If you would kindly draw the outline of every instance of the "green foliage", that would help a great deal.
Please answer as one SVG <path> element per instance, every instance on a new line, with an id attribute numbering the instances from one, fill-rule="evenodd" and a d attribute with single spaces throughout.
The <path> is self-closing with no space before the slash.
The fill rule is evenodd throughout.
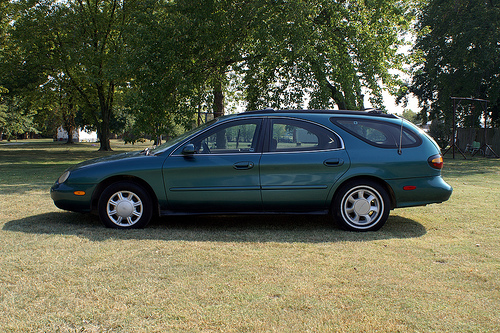
<path id="1" fill-rule="evenodd" d="M 309 107 L 320 108 L 337 106 L 344 109 L 362 109 L 364 94 L 368 92 L 374 96 L 371 102 L 377 106 L 382 106 L 380 82 L 391 87 L 396 85 L 398 78 L 388 72 L 391 67 L 400 69 L 405 57 L 396 53 L 398 45 L 405 44 L 400 36 L 407 28 L 412 15 L 408 2 L 379 1 L 375 2 L 356 1 L 347 3 L 316 0 L 314 1 L 296 1 L 277 4 L 269 18 L 254 37 L 251 44 L 255 54 L 260 50 L 267 50 L 265 56 L 252 59 L 247 66 L 245 80 L 250 108 L 259 108 L 268 105 L 274 107 L 302 107 L 304 103 L 305 91 L 311 96 Z"/>
<path id="2" fill-rule="evenodd" d="M 500 51 L 499 47 L 500 33 L 500 3 L 496 1 L 458 0 L 431 0 L 423 9 L 417 26 L 418 36 L 414 52 L 422 55 L 425 60 L 421 65 L 415 68 L 413 83 L 411 89 L 413 93 L 417 95 L 423 107 L 422 114 L 424 120 L 437 118 L 443 113 L 446 121 L 450 122 L 453 109 L 450 97 L 473 97 L 491 100 L 490 106 L 497 112 L 492 115 L 497 123 L 499 119 L 498 108 L 500 101 Z M 474 123 L 478 123 L 478 113 Z"/>
<path id="3" fill-rule="evenodd" d="M 136 2 L 123 2 L 116 0 L 22 0 L 10 2 L 10 19 L 2 24 L 6 32 L 1 35 L 7 42 L 0 55 L 7 60 L 0 65 L 0 84 L 8 88 L 12 95 L 27 97 L 35 101 L 39 120 L 45 122 L 49 119 L 74 119 L 97 129 L 103 150 L 109 149 L 109 133 L 126 131 L 132 139 L 147 136 L 175 135 L 177 126 L 191 127 L 198 122 L 202 113 L 212 113 L 216 116 L 235 110 L 235 105 L 246 105 L 247 109 L 273 108 L 330 108 L 363 109 L 364 94 L 372 94 L 372 104 L 382 107 L 381 84 L 396 92 L 401 82 L 389 69 L 400 69 L 408 59 L 397 53 L 398 46 L 404 43 L 403 35 L 413 17 L 412 0 L 394 2 L 389 0 L 339 2 L 327 0 L 304 1 L 264 0 L 241 1 L 227 0 L 148 0 Z"/>
<path id="4" fill-rule="evenodd" d="M 419 120 L 418 115 L 418 114 L 409 109 L 405 109 L 402 114 L 402 117 L 411 122 L 415 124 L 417 124 Z"/>
<path id="5" fill-rule="evenodd" d="M 145 90 L 161 89 L 164 95 L 172 97 L 170 82 L 174 82 L 176 89 L 180 84 L 187 97 L 195 91 L 206 98 L 198 103 L 204 108 L 213 104 L 215 112 L 222 113 L 224 98 L 232 91 L 242 91 L 248 109 L 258 109 L 270 106 L 275 108 L 334 107 L 358 109 L 363 108 L 363 95 L 369 92 L 374 96 L 372 103 L 382 105 L 380 82 L 392 88 L 400 83 L 397 77 L 388 73 L 391 68 L 400 68 L 407 59 L 396 53 L 398 45 L 405 44 L 400 36 L 408 27 L 413 16 L 409 1 L 394 3 L 390 1 L 365 2 L 358 1 L 348 4 L 322 0 L 308 1 L 274 1 L 258 0 L 241 3 L 227 0 L 178 1 L 154 11 L 161 19 L 143 19 L 139 21 L 145 26 L 135 30 L 148 32 L 136 34 L 142 54 L 138 59 L 147 59 L 144 54 L 153 54 L 163 60 L 140 68 L 163 73 L 161 84 L 152 84 L 139 78 L 135 84 L 149 83 L 141 87 L 141 93 Z M 311 97 L 310 103 L 304 102 L 307 96 Z M 188 97 L 188 104 L 192 105 L 193 99 Z"/>
<path id="6" fill-rule="evenodd" d="M 16 139 L 18 134 L 23 134 L 29 132 L 37 133 L 38 132 L 35 126 L 33 118 L 35 114 L 29 106 L 29 104 L 25 100 L 21 100 L 17 98 L 5 98 L 1 101 L 5 104 L 0 104 L 0 136 L 2 133 L 6 136 L 7 140 Z"/>
<path id="7" fill-rule="evenodd" d="M 116 87 L 125 82 L 125 68 L 123 58 L 123 29 L 129 13 L 134 7 L 117 0 L 108 1 L 100 0 L 68 1 L 42 0 L 40 1 L 20 1 L 16 3 L 17 16 L 10 31 L 11 50 L 18 50 L 17 54 L 11 51 L 13 67 L 17 70 L 14 82 L 26 72 L 33 76 L 31 82 L 20 84 L 21 89 L 39 91 L 47 80 L 53 85 L 50 89 L 62 95 L 87 114 L 86 118 L 98 131 L 102 150 L 109 150 L 110 123 L 113 115 L 114 97 Z M 74 116 L 74 110 L 63 112 L 63 120 L 65 115 Z"/>
<path id="8" fill-rule="evenodd" d="M 450 141 L 451 138 L 449 126 L 446 126 L 445 122 L 441 120 L 437 119 L 433 119 L 430 125 L 429 132 L 429 136 L 433 137 L 437 144 L 443 149 L 445 149 Z"/>
<path id="9" fill-rule="evenodd" d="M 162 135 L 175 135 L 176 124 L 187 125 L 192 124 L 197 105 L 193 105 L 194 98 L 189 96 L 198 96 L 196 88 L 202 84 L 197 78 L 198 74 L 194 67 L 195 61 L 191 55 L 191 35 L 188 31 L 189 22 L 185 22 L 182 14 L 173 8 L 173 3 L 154 0 L 140 2 L 130 18 L 130 23 L 125 30 L 127 45 L 126 61 L 130 79 L 127 86 L 123 90 L 123 100 L 127 108 L 127 112 L 133 119 L 133 126 L 127 129 L 127 139 L 132 142 L 145 136 L 153 136 L 158 144 Z"/>

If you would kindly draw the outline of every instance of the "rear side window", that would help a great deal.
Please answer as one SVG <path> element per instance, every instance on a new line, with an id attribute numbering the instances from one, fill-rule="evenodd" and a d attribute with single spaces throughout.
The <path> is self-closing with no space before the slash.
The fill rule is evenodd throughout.
<path id="1" fill-rule="evenodd" d="M 380 121 L 368 119 L 350 118 L 331 118 L 332 122 L 353 135 L 366 142 L 372 145 L 383 148 L 397 148 L 400 144 L 400 139 L 403 148 L 414 147 L 420 145 L 422 141 L 418 135 L 412 131 L 404 127 L 401 135 L 401 125 Z"/>
<path id="2" fill-rule="evenodd" d="M 271 119 L 271 134 L 268 151 L 273 152 L 309 151 L 338 149 L 342 147 L 341 140 L 336 134 L 325 128 L 312 123 L 291 119 Z"/>

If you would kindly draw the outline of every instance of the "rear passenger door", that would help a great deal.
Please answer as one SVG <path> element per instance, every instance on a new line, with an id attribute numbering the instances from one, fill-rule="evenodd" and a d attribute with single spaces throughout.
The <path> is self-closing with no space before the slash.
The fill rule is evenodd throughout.
<path id="1" fill-rule="evenodd" d="M 260 164 L 260 173 L 263 207 L 265 211 L 304 212 L 323 211 L 329 208 L 328 195 L 333 185 L 349 167 L 349 160 L 340 137 L 330 129 L 318 124 L 304 120 L 285 118 L 269 118 L 267 129 L 267 138 Z"/>

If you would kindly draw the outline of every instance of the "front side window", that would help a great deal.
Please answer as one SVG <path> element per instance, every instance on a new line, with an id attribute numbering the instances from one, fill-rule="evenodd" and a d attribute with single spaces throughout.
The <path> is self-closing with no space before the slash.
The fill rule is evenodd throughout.
<path id="1" fill-rule="evenodd" d="M 184 140 L 188 137 L 197 132 L 206 128 L 210 126 L 218 120 L 214 119 L 200 126 L 190 130 L 179 136 L 169 140 L 161 145 L 151 150 L 150 154 L 155 155 L 160 154 L 167 150 L 167 149 L 180 142 Z"/>
<path id="2" fill-rule="evenodd" d="M 401 144 L 402 148 L 414 147 L 421 144 L 421 139 L 416 133 L 404 127 L 401 133 L 401 125 L 392 123 L 368 119 L 346 118 L 332 118 L 331 121 L 339 126 L 343 129 L 369 144 L 383 148 L 397 148 Z"/>
<path id="3" fill-rule="evenodd" d="M 249 119 L 247 120 L 243 120 L 235 121 L 219 125 L 213 129 L 202 134 L 190 141 L 195 145 L 195 151 L 199 154 L 228 154 L 249 153 L 253 153 L 257 151 L 257 142 L 261 125 L 261 119 Z"/>
<path id="4" fill-rule="evenodd" d="M 341 142 L 339 137 L 334 133 L 318 125 L 307 122 L 289 119 L 271 119 L 271 137 L 268 150 L 272 152 L 303 151 L 310 150 L 318 150 L 337 149 L 342 147 Z"/>

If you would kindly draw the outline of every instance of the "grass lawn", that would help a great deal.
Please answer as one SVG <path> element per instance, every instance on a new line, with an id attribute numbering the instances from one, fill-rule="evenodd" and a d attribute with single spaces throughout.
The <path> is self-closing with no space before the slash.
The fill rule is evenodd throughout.
<path id="1" fill-rule="evenodd" d="M 94 216 L 66 212 L 56 209 L 50 197 L 49 188 L 64 169 L 77 162 L 102 155 L 92 144 L 69 145 L 42 140 L 0 144 L 0 332 L 372 332 L 498 332 L 500 325 L 500 159 L 445 159 L 444 179 L 455 188 L 451 199 L 443 204 L 395 210 L 384 227 L 379 232 L 355 233 L 339 230 L 323 217 L 295 216 L 191 217 L 161 218 L 142 230 L 121 231 L 105 229 Z M 135 150 L 144 148 L 112 142 L 115 151 Z"/>

